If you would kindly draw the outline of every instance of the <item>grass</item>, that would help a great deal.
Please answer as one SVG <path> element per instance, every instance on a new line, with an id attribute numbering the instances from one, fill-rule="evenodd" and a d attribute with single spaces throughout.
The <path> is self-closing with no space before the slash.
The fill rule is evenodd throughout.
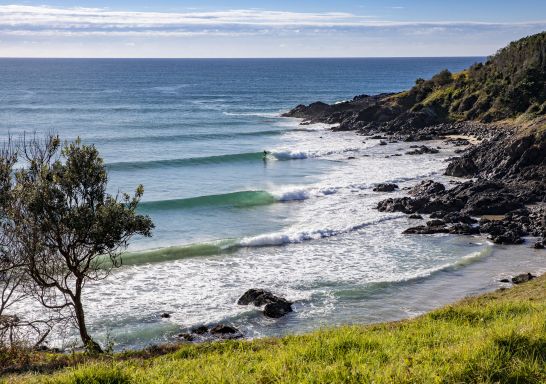
<path id="1" fill-rule="evenodd" d="M 251 341 L 231 341 L 182 346 L 162 356 L 151 357 L 120 355 L 108 360 L 84 362 L 49 375 L 33 374 L 6 377 L 4 383 L 143 383 L 398 383 L 533 383 L 546 382 L 546 278 L 542 277 L 523 285 L 465 300 L 410 320 L 366 326 L 349 326 L 321 330 L 304 335 L 262 339 Z"/>

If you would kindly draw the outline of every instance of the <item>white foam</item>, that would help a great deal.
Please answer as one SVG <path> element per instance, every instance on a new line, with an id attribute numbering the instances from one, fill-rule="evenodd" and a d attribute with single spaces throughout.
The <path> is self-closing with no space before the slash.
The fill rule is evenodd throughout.
<path id="1" fill-rule="evenodd" d="M 283 149 L 270 151 L 271 156 L 278 160 L 294 160 L 303 159 L 324 157 L 338 155 L 342 155 L 348 153 L 360 152 L 361 148 L 352 147 L 350 148 L 345 148 L 333 150 L 323 151 L 318 150 L 316 151 L 307 151 L 297 150 Z"/>
<path id="2" fill-rule="evenodd" d="M 309 156 L 309 154 L 303 151 L 293 151 L 287 150 L 285 151 L 275 151 L 271 152 L 271 154 L 275 159 L 280 160 L 284 160 L 303 159 L 307 159 Z"/>
<path id="3" fill-rule="evenodd" d="M 310 192 L 304 189 L 299 189 L 301 190 L 295 190 L 277 193 L 273 193 L 273 194 L 280 202 L 305 200 L 312 196 L 311 195 Z"/>
<path id="4" fill-rule="evenodd" d="M 327 228 L 317 229 L 306 231 L 278 232 L 265 234 L 251 237 L 246 237 L 240 240 L 239 246 L 244 247 L 278 246 L 288 244 L 300 243 L 305 241 L 316 240 L 330 237 L 359 230 L 371 225 L 377 224 L 381 222 L 400 218 L 406 216 L 402 214 L 400 215 L 391 215 L 375 220 L 365 222 L 339 229 Z"/>
<path id="5" fill-rule="evenodd" d="M 282 202 L 293 201 L 297 201 L 306 200 L 312 197 L 317 197 L 331 195 L 336 193 L 341 187 L 324 187 L 322 188 L 305 188 L 285 189 L 271 193 L 277 200 Z"/>
<path id="6" fill-rule="evenodd" d="M 151 90 L 156 91 L 163 93 L 170 94 L 176 93 L 179 89 L 185 88 L 190 86 L 190 84 L 178 84 L 180 85 L 166 86 L 162 86 L 154 87 L 150 88 Z"/>
<path id="7" fill-rule="evenodd" d="M 224 115 L 229 116 L 248 116 L 263 117 L 267 117 L 272 118 L 281 117 L 279 112 L 223 112 Z"/>

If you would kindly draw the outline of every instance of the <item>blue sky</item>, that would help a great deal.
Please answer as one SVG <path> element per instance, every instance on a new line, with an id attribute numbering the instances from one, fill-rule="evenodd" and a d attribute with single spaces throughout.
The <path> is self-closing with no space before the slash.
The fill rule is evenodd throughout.
<path id="1" fill-rule="evenodd" d="M 112 1 L 96 0 L 92 1 L 26 0 L 14 2 L 0 0 L 0 56 L 9 57 L 374 57 L 397 56 L 481 56 L 493 53 L 508 42 L 530 34 L 546 30 L 546 0 L 497 1 L 487 0 L 432 1 L 388 0 L 365 1 L 347 0 L 328 1 L 308 0 L 246 1 L 190 1 L 154 0 Z"/>

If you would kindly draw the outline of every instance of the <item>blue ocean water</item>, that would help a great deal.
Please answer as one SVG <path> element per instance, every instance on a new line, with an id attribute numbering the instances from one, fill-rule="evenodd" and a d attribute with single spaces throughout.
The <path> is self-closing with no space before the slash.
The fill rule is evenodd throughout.
<path id="1" fill-rule="evenodd" d="M 140 183 L 146 188 L 140 211 L 151 216 L 157 226 L 152 239 L 135 239 L 124 258 L 124 265 L 107 281 L 89 287 L 86 298 L 92 331 L 102 336 L 109 332 L 122 348 L 169 340 L 186 327 L 223 321 L 235 324 L 250 336 L 274 335 L 311 329 L 325 325 L 399 318 L 419 313 L 430 306 L 487 287 L 492 283 L 463 285 L 428 303 L 403 296 L 408 287 L 425 282 L 436 286 L 492 253 L 485 241 L 450 236 L 410 237 L 400 235 L 409 222 L 403 215 L 377 213 L 373 206 L 385 195 L 371 192 L 374 182 L 394 181 L 405 187 L 425 178 L 442 179 L 443 160 L 453 153 L 448 147 L 436 155 L 385 158 L 408 148 L 405 142 L 380 147 L 377 141 L 346 133 L 334 133 L 322 125 L 300 126 L 298 120 L 279 117 L 281 113 L 299 104 L 320 100 L 330 103 L 349 99 L 356 95 L 399 91 L 409 88 L 418 77 L 428 78 L 443 68 L 458 71 L 484 58 L 396 58 L 390 59 L 308 59 L 128 60 L 0 59 L 0 140 L 25 133 L 58 133 L 64 140 L 79 138 L 98 147 L 108 167 L 110 192 L 131 191 Z M 269 288 L 296 301 L 294 314 L 279 321 L 264 320 L 257 309 L 237 306 L 235 301 L 248 287 Z M 173 313 L 169 320 L 159 318 L 158 313 Z"/>
<path id="2" fill-rule="evenodd" d="M 4 59 L 0 61 L 0 133 L 4 138 L 7 132 L 16 136 L 24 132 L 57 132 L 65 139 L 83 138 L 84 142 L 97 145 L 109 166 L 111 191 L 132 190 L 137 184 L 145 184 L 145 201 L 173 201 L 207 195 L 214 195 L 252 190 L 265 191 L 270 184 L 278 186 L 312 182 L 312 175 L 320 174 L 331 165 L 320 161 L 303 163 L 285 162 L 266 167 L 261 163 L 262 151 L 281 146 L 284 141 L 282 134 L 295 128 L 278 117 L 279 113 L 301 103 L 308 103 L 318 100 L 333 102 L 350 98 L 358 94 L 400 91 L 410 87 L 417 77 L 429 77 L 441 69 L 460 70 L 482 58 L 428 58 L 424 59 L 393 59 L 159 60 L 114 60 Z M 153 242 L 154 246 L 194 242 L 261 233 L 268 228 L 280 229 L 283 223 L 274 218 L 262 218 L 258 221 L 247 218 L 239 220 L 240 212 L 208 212 L 211 220 L 203 220 L 202 208 L 196 215 L 185 213 L 182 224 L 179 216 L 164 208 L 151 212 L 156 205 L 147 205 L 146 212 L 151 214 L 158 226 Z"/>

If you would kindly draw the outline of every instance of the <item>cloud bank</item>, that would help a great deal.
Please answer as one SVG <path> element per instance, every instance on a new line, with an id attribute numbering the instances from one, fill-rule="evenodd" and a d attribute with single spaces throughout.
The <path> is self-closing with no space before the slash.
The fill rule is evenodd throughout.
<path id="1" fill-rule="evenodd" d="M 50 55 L 68 55 L 100 56 L 116 54 L 124 56 L 146 55 L 169 56 L 267 56 L 267 52 L 259 47 L 266 43 L 271 56 L 330 56 L 377 55 L 406 55 L 405 50 L 409 43 L 417 55 L 422 55 L 428 49 L 433 50 L 442 43 L 459 45 L 455 39 L 473 35 L 475 41 L 466 41 L 468 54 L 472 54 L 478 47 L 503 45 L 508 39 L 546 29 L 546 21 L 534 21 L 515 23 L 472 22 L 464 21 L 393 21 L 342 12 L 288 12 L 253 9 L 201 12 L 152 12 L 116 11 L 100 8 L 66 8 L 43 6 L 1 5 L 0 10 L 0 48 L 4 56 L 38 56 L 47 50 Z M 455 48 L 453 55 L 463 53 Z M 184 52 L 180 52 L 180 44 L 184 44 Z M 391 50 L 385 50 L 383 46 L 390 46 Z"/>

